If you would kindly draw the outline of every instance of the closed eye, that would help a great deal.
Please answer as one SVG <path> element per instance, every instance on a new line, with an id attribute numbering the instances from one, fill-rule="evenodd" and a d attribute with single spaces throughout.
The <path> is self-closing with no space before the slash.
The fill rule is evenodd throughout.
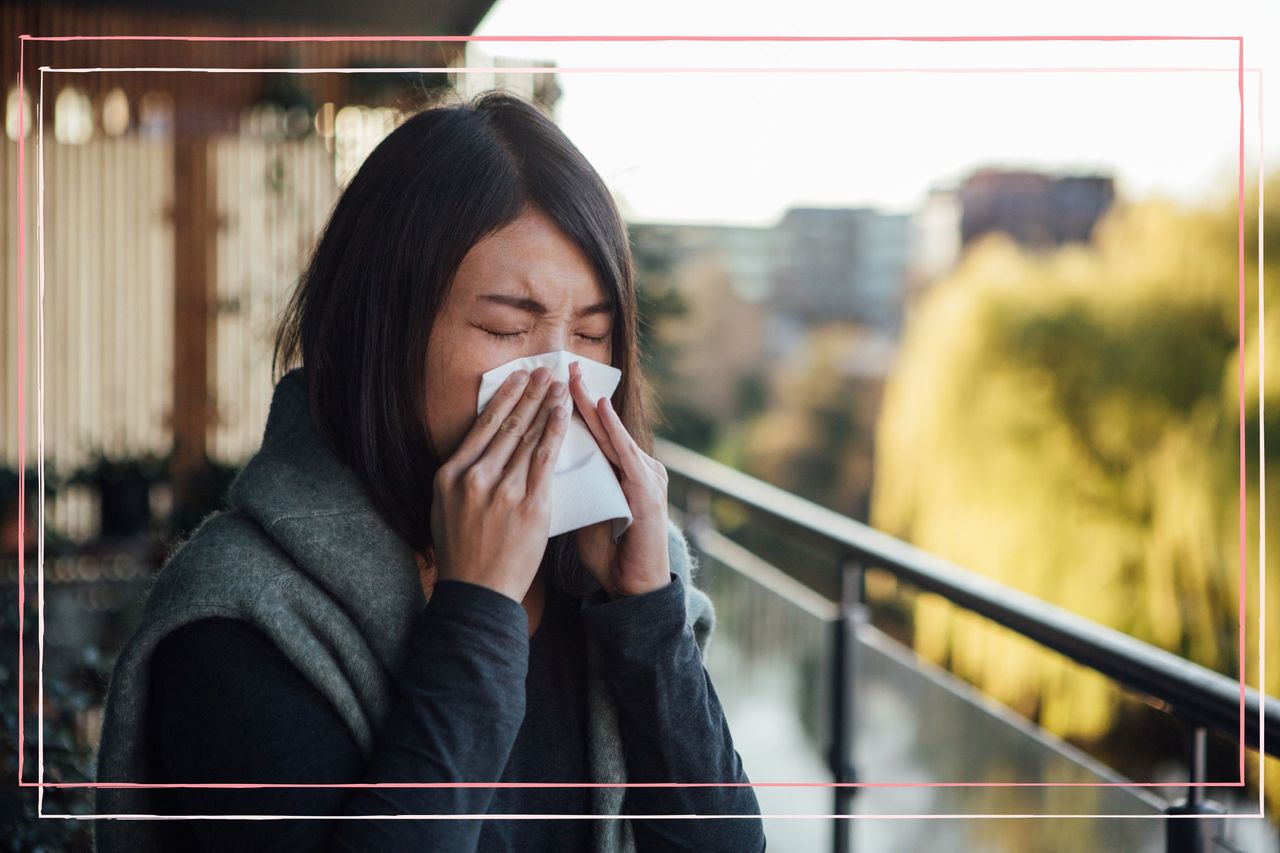
<path id="1" fill-rule="evenodd" d="M 511 339 L 516 338 L 526 333 L 525 331 L 501 332 L 486 328 L 480 327 L 487 333 L 495 338 L 504 339 Z M 591 336 L 579 333 L 578 336 L 583 339 L 597 344 L 607 342 L 609 335 L 597 336 Z"/>

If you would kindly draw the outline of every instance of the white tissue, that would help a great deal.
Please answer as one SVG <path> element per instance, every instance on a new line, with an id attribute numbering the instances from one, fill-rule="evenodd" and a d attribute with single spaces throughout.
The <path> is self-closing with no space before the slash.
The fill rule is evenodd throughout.
<path id="1" fill-rule="evenodd" d="M 553 472 L 551 487 L 551 514 L 549 535 L 554 536 L 606 520 L 613 520 L 612 536 L 615 543 L 632 522 L 633 516 L 612 466 L 574 405 L 571 394 L 566 387 L 564 404 L 572 414 Z M 558 380 L 568 384 L 570 363 L 578 362 L 593 404 L 601 397 L 611 397 L 620 381 L 621 371 L 614 367 L 566 351 L 560 350 L 512 360 L 483 374 L 477 402 L 477 416 L 510 374 L 521 369 L 531 372 L 541 366 L 551 371 L 550 383 Z"/>

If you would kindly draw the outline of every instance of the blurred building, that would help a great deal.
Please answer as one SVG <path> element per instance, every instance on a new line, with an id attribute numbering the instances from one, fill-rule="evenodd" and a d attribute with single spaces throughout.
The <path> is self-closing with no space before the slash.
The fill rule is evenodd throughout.
<path id="1" fill-rule="evenodd" d="M 934 281 L 951 271 L 959 260 L 961 249 L 961 221 L 962 211 L 958 194 L 953 190 L 936 187 L 929 189 L 912 219 L 911 249 L 905 285 L 905 300 L 908 306 Z"/>
<path id="2" fill-rule="evenodd" d="M 633 234 L 645 250 L 664 257 L 670 263 L 680 265 L 702 255 L 714 255 L 728 274 L 731 288 L 736 297 L 747 302 L 761 302 L 770 295 L 771 272 L 777 256 L 779 235 L 776 229 L 746 226 L 639 223 L 632 226 Z"/>
<path id="3" fill-rule="evenodd" d="M 966 247 L 987 233 L 1002 232 L 1027 249 L 1045 250 L 1071 242 L 1090 242 L 1095 225 L 1109 210 L 1115 196 L 1114 179 L 1108 176 L 1075 175 L 1055 176 L 1038 172 L 985 168 L 974 171 L 956 184 L 931 187 L 912 217 L 910 255 L 907 267 L 905 297 L 908 307 L 935 281 L 949 273 L 959 261 Z"/>
<path id="4" fill-rule="evenodd" d="M 1054 176 L 1034 171 L 1010 171 L 988 168 L 975 171 L 962 182 L 957 190 L 962 213 L 960 227 L 961 245 L 967 245 L 984 234 L 994 231 L 1004 232 L 1026 248 L 1044 249 L 1070 242 L 1089 242 L 1095 224 L 1112 204 L 1115 194 L 1113 178 L 1105 176 Z"/>
<path id="5" fill-rule="evenodd" d="M 858 329 L 857 338 L 867 357 L 850 368 L 865 377 L 870 372 L 879 381 L 888 371 L 901 323 L 912 220 L 908 215 L 890 215 L 867 209 L 792 208 L 772 227 L 658 224 L 635 224 L 633 231 L 638 248 L 669 266 L 673 284 L 688 306 L 687 315 L 667 322 L 663 337 L 678 347 L 677 373 L 698 391 L 694 405 L 703 414 L 721 424 L 740 414 L 743 391 L 753 379 L 766 382 L 798 354 L 814 329 L 835 324 Z"/>
<path id="6" fill-rule="evenodd" d="M 848 209 L 791 208 L 779 224 L 778 257 L 772 273 L 772 304 L 775 310 L 807 325 L 838 321 L 854 321 L 894 333 L 900 328 L 907 261 L 910 217 L 904 214 L 884 214 L 868 208 Z"/>

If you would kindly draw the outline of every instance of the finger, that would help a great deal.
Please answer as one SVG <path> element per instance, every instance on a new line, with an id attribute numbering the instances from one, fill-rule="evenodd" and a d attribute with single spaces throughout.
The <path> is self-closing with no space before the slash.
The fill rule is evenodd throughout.
<path id="1" fill-rule="evenodd" d="M 503 479 L 519 484 L 521 491 L 525 491 L 527 486 L 529 462 L 533 455 L 534 449 L 543 435 L 553 410 L 558 406 L 563 408 L 565 387 L 563 383 L 555 382 L 549 388 L 542 405 L 531 428 L 522 436 L 505 469 Z"/>
<path id="2" fill-rule="evenodd" d="M 512 373 L 503 383 L 479 415 L 449 461 L 457 463 L 461 471 L 475 462 L 483 452 L 497 432 L 498 428 L 520 399 L 529 378 L 528 371 L 520 370 Z"/>
<path id="3" fill-rule="evenodd" d="M 607 433 L 595 408 L 595 404 L 586 388 L 585 380 L 578 365 L 575 361 L 570 367 L 570 390 L 583 419 L 594 438 L 611 463 L 620 467 L 620 463 L 609 442 Z"/>
<path id="4" fill-rule="evenodd" d="M 626 429 L 608 399 L 603 399 L 600 404 L 600 415 L 615 449 L 623 460 L 620 480 L 628 497 L 628 501 L 637 517 L 651 510 L 662 512 L 667 500 L 668 476 L 665 467 L 642 449 Z M 639 487 L 639 492 L 629 489 L 632 484 Z"/>
<path id="5" fill-rule="evenodd" d="M 475 464 L 489 469 L 492 474 L 499 474 L 504 469 L 522 437 L 531 427 L 550 385 L 551 372 L 540 366 L 532 374 L 522 396 L 514 408 L 500 423 L 496 433 Z"/>
<path id="6" fill-rule="evenodd" d="M 628 432 L 613 408 L 609 399 L 606 397 L 601 399 L 597 405 L 597 413 L 603 424 L 609 442 L 614 452 L 621 460 L 619 466 L 631 477 L 640 478 L 645 470 L 639 456 L 643 453 Z"/>
<path id="7" fill-rule="evenodd" d="M 549 489 L 553 471 L 568 427 L 571 411 L 563 405 L 558 405 L 553 408 L 548 424 L 541 437 L 529 463 L 526 496 L 544 496 Z"/>

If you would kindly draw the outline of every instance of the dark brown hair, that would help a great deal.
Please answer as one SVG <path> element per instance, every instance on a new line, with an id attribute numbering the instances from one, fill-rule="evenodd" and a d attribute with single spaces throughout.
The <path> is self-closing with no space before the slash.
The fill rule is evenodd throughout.
<path id="1" fill-rule="evenodd" d="M 629 432 L 646 452 L 652 452 L 650 388 L 641 374 L 637 342 L 637 303 L 634 267 L 626 229 L 616 205 L 598 173 L 540 107 L 504 92 L 490 89 L 467 102 L 443 103 L 410 116 L 371 152 L 340 197 L 283 316 L 275 342 L 273 370 L 276 379 L 301 359 L 316 428 L 357 475 L 387 523 L 419 554 L 431 545 L 430 521 L 433 478 L 442 462 L 429 439 L 425 377 L 427 341 L 462 259 L 477 242 L 534 208 L 549 216 L 582 251 L 614 304 L 612 362 L 623 374 L 612 400 Z M 553 541 L 549 552 L 560 553 L 565 543 Z"/>

